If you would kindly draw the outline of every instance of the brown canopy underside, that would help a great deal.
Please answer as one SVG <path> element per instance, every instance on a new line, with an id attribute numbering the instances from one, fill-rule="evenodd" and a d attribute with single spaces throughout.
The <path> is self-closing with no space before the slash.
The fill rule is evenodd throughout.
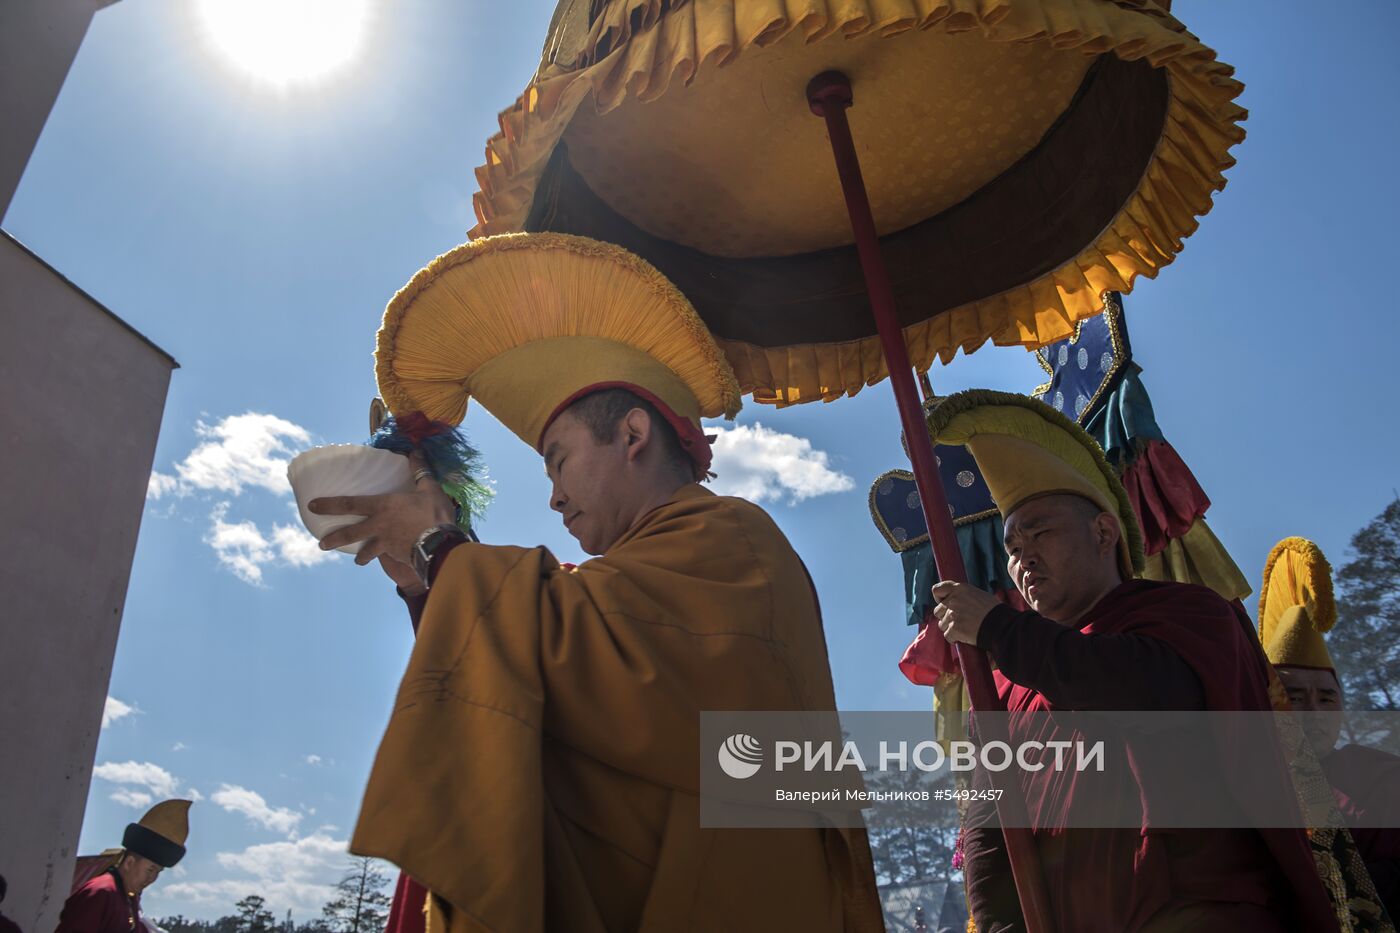
<path id="1" fill-rule="evenodd" d="M 1126 61 L 1104 53 L 1089 71 L 1069 108 L 1028 155 L 964 201 L 928 219 L 881 238 L 902 327 L 917 324 L 947 311 L 1026 284 L 1070 261 L 1101 234 L 1136 189 L 1161 136 L 1169 100 L 1168 76 L 1143 60 Z M 599 198 L 570 163 L 566 146 L 560 143 L 542 177 L 525 229 L 574 233 L 617 243 L 647 259 L 682 289 L 715 335 L 764 347 L 852 341 L 876 334 L 861 270 L 853 245 L 784 257 L 721 258 L 653 236 L 628 221 Z M 830 160 L 830 151 L 812 153 L 812 158 Z"/>

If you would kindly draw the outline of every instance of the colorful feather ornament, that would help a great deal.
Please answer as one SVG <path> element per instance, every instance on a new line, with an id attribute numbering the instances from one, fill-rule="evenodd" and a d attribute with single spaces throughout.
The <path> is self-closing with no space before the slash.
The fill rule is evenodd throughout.
<path id="1" fill-rule="evenodd" d="M 456 523 L 468 532 L 472 529 L 473 521 L 481 517 L 494 494 L 485 481 L 485 471 L 479 451 L 472 446 L 461 432 L 447 423 L 429 420 L 422 412 L 412 412 L 397 418 L 385 412 L 378 422 L 368 442 L 369 446 L 405 455 L 419 448 L 443 490 L 457 505 Z"/>

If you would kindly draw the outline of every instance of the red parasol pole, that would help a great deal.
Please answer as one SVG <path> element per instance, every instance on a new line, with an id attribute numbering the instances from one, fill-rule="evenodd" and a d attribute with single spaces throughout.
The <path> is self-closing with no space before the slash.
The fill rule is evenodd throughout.
<path id="1" fill-rule="evenodd" d="M 831 71 L 820 74 L 809 83 L 806 93 L 813 113 L 825 119 L 874 316 L 896 400 L 940 579 L 966 582 L 966 573 L 937 470 L 934 451 L 918 396 L 904 338 L 895 313 L 895 307 L 855 149 L 845 112 L 853 100 L 849 80 L 843 73 Z M 1054 930 L 1045 885 L 1019 785 L 1001 772 L 993 773 L 994 786 L 1002 792 L 997 805 L 1018 894 L 1029 933 L 1050 933 Z M 973 646 L 958 644 L 956 650 L 974 711 L 1004 712 L 985 653 Z"/>

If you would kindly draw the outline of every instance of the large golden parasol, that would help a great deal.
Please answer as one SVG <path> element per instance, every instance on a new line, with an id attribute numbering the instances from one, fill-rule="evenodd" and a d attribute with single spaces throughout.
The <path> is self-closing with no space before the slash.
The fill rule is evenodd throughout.
<path id="1" fill-rule="evenodd" d="M 682 289 L 716 337 L 747 394 L 776 405 L 838 399 L 890 375 L 941 576 L 964 579 L 957 547 L 924 423 L 912 373 L 985 344 L 1037 346 L 1070 336 L 1076 323 L 1101 311 L 1104 291 L 1129 291 L 1137 275 L 1153 276 L 1174 258 L 1223 183 L 1245 115 L 1233 71 L 1154 0 L 563 0 L 556 11 L 540 68 L 487 145 L 486 164 L 477 170 L 476 236 L 526 230 L 571 232 L 617 243 L 646 258 Z M 1006 831 L 1027 922 L 1032 930 L 1050 929 L 1029 833 Z M 974 709 L 998 708 L 989 667 L 979 651 L 959 649 Z"/>

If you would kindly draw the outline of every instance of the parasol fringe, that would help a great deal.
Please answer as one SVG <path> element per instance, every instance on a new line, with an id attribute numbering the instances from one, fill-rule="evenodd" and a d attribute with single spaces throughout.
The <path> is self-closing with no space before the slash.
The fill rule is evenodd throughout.
<path id="1" fill-rule="evenodd" d="M 546 63 L 517 104 L 500 115 L 500 132 L 487 143 L 486 164 L 477 169 L 474 237 L 522 230 L 541 174 L 575 112 L 587 104 L 604 114 L 629 99 L 651 100 L 713 68 L 796 33 L 809 43 L 868 34 L 893 37 L 911 30 L 977 31 L 993 42 L 1047 42 L 1059 49 L 1145 60 L 1170 72 L 1171 99 L 1154 163 L 1117 217 L 1092 243 L 1041 280 L 955 308 L 904 330 L 914 367 L 921 369 L 985 345 L 1038 347 L 1070 336 L 1076 323 L 1102 311 L 1102 290 L 1130 291 L 1139 275 L 1151 278 L 1171 262 L 1225 183 L 1224 172 L 1235 163 L 1228 150 L 1243 139 L 1246 111 L 1235 102 L 1243 87 L 1232 70 L 1167 12 L 1142 0 L 1091 3 L 1018 0 L 756 0 L 738 4 L 721 0 L 615 0 L 599 10 L 572 68 Z M 744 391 L 758 400 L 779 406 L 852 395 L 888 375 L 876 336 L 848 343 L 768 348 L 717 337 Z"/>

